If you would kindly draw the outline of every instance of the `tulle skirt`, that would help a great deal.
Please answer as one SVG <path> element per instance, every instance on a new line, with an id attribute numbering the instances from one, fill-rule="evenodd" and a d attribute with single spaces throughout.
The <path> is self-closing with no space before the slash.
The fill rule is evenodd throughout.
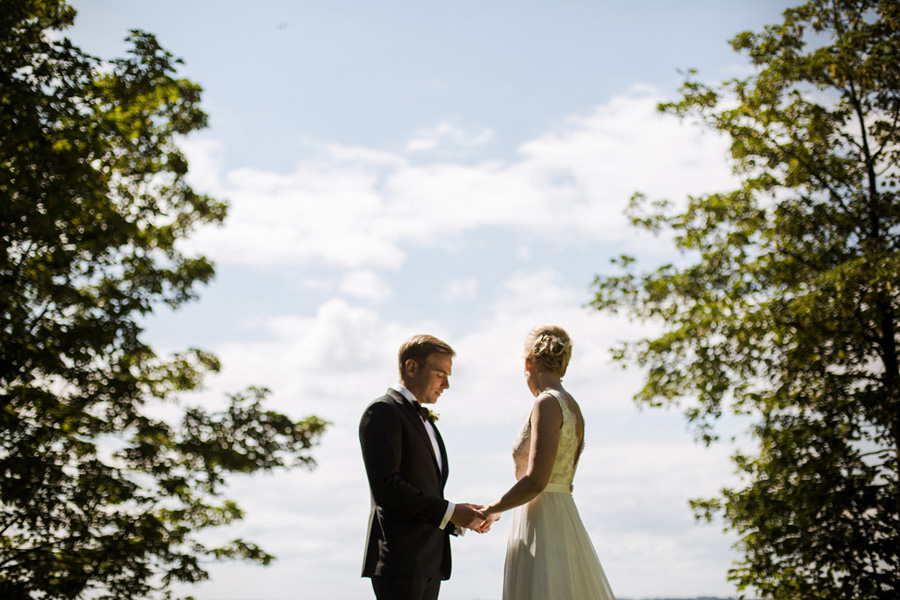
<path id="1" fill-rule="evenodd" d="M 529 503 L 512 510 L 505 569 L 503 600 L 615 600 L 605 574 L 567 486 L 550 484 L 545 491 Z"/>

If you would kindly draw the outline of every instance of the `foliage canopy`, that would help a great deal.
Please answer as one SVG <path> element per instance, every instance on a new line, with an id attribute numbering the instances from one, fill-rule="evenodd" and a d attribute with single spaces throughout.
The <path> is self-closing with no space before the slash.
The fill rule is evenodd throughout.
<path id="1" fill-rule="evenodd" d="M 635 196 L 632 207 L 634 224 L 652 231 L 671 231 L 683 260 L 639 274 L 631 257 L 617 258 L 622 274 L 597 277 L 595 307 L 662 323 L 663 334 L 619 347 L 616 356 L 647 368 L 647 378 L 636 400 L 658 407 L 686 400 L 688 417 L 705 443 L 716 439 L 715 421 L 727 412 L 753 415 L 758 452 L 737 454 L 734 461 L 746 487 L 722 490 L 721 497 L 693 502 L 698 518 L 722 513 L 728 528 L 738 532 L 740 559 L 728 575 L 742 589 L 772 599 L 834 598 L 886 600 L 900 596 L 900 376 L 898 361 L 900 301 L 900 203 L 897 191 L 900 160 L 900 4 L 893 0 L 814 0 L 784 12 L 784 21 L 759 33 L 743 32 L 731 41 L 736 51 L 746 52 L 756 68 L 752 76 L 711 87 L 688 78 L 680 101 L 660 106 L 661 110 L 686 118 L 691 117 L 728 136 L 740 186 L 736 190 L 689 198 L 685 207 Z"/>
<path id="2" fill-rule="evenodd" d="M 221 413 L 183 406 L 178 419 L 163 418 L 165 405 L 177 407 L 180 395 L 200 387 L 204 373 L 218 369 L 216 357 L 196 349 L 166 360 L 141 340 L 140 319 L 161 303 L 175 307 L 195 297 L 195 285 L 211 280 L 214 267 L 205 257 L 183 255 L 177 244 L 199 225 L 219 223 L 225 218 L 226 204 L 194 192 L 186 182 L 187 161 L 176 145 L 177 138 L 206 125 L 197 84 L 175 77 L 176 60 L 148 33 L 132 31 L 128 56 L 106 63 L 85 54 L 56 32 L 72 24 L 76 12 L 60 0 L 4 1 L 0 17 L 0 594 L 4 598 L 135 598 L 167 592 L 173 582 L 198 582 L 206 577 L 203 560 L 233 557 L 267 563 L 272 557 L 251 543 L 239 539 L 219 547 L 200 542 L 198 532 L 242 518 L 240 508 L 220 495 L 227 473 L 250 473 L 295 464 L 314 465 L 308 452 L 326 425 L 314 416 L 300 422 L 262 407 L 265 390 L 253 388 L 233 396 Z"/>

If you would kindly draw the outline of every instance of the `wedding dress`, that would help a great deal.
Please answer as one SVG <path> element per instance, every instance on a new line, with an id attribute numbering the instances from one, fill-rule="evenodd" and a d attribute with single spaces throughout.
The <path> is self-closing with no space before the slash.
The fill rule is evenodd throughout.
<path id="1" fill-rule="evenodd" d="M 504 578 L 503 600 L 615 600 L 595 550 L 578 512 L 572 496 L 572 483 L 581 449 L 577 437 L 577 418 L 565 397 L 556 391 L 550 390 L 562 409 L 563 420 L 557 454 L 549 483 L 543 492 L 530 502 L 512 510 Z M 513 455 L 518 473 L 525 472 L 529 455 L 531 427 L 529 412 L 514 442 Z"/>

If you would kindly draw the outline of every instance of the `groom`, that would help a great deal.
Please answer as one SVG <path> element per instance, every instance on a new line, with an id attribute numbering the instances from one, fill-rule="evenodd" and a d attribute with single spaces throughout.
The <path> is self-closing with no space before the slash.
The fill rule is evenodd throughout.
<path id="1" fill-rule="evenodd" d="M 359 435 L 372 501 L 362 576 L 371 578 L 377 600 L 436 600 L 442 580 L 448 579 L 451 571 L 450 535 L 457 535 L 463 527 L 474 528 L 482 524 L 485 518 L 477 505 L 451 503 L 442 497 L 448 473 L 448 461 L 443 441 L 424 404 L 433 404 L 449 385 L 454 350 L 444 342 L 430 335 L 417 335 L 404 342 L 399 351 L 400 382 L 367 407 L 360 422 Z"/>

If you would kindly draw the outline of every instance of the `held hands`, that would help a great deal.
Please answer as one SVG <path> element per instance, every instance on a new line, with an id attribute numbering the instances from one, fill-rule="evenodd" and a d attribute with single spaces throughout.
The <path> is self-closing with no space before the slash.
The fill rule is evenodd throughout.
<path id="1" fill-rule="evenodd" d="M 455 504 L 454 511 L 450 518 L 450 522 L 457 526 L 471 529 L 479 533 L 485 533 L 489 531 L 493 523 L 500 518 L 499 514 L 486 514 L 482 511 L 485 507 L 481 505 L 470 504 L 466 503 Z"/>
<path id="2" fill-rule="evenodd" d="M 455 505 L 454 510 L 450 518 L 450 522 L 457 526 L 466 528 L 475 529 L 483 523 L 486 517 L 481 511 L 485 506 L 465 503 L 460 503 Z"/>
<path id="3" fill-rule="evenodd" d="M 491 528 L 492 524 L 496 521 L 500 519 L 500 513 L 493 513 L 491 514 L 486 514 L 486 517 L 479 526 L 478 526 L 473 529 L 479 533 L 487 533 Z"/>

